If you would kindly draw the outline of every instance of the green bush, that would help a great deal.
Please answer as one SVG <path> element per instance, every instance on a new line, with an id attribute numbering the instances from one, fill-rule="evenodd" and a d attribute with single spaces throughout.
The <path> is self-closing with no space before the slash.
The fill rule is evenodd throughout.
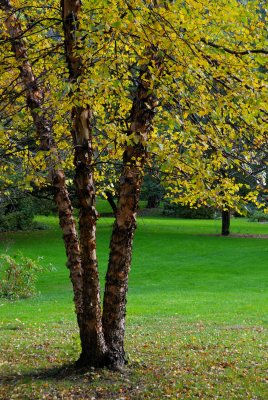
<path id="1" fill-rule="evenodd" d="M 53 200 L 48 198 L 38 198 L 38 197 L 33 199 L 33 206 L 34 214 L 37 215 L 43 215 L 47 216 L 49 215 L 53 215 L 57 214 L 57 208 Z"/>
<path id="2" fill-rule="evenodd" d="M 34 213 L 33 203 L 30 197 L 21 196 L 23 197 L 14 200 L 11 204 L 7 202 L 0 208 L 0 231 L 17 230 L 25 230 L 33 227 L 33 223 Z"/>
<path id="3" fill-rule="evenodd" d="M 55 205 L 53 209 L 53 204 L 52 200 L 46 199 L 41 199 L 35 198 L 29 194 L 21 191 L 16 191 L 10 199 L 10 197 L 1 199 L 0 206 L 0 231 L 14 231 L 18 230 L 41 229 L 45 229 L 46 227 L 37 223 L 33 221 L 35 215 L 47 215 L 51 214 L 55 209 Z"/>
<path id="4" fill-rule="evenodd" d="M 168 202 L 164 202 L 164 207 L 163 214 L 168 216 L 172 216 L 180 218 L 193 219 L 213 219 L 215 216 L 215 209 L 206 207 L 192 208 L 178 204 L 176 204 Z"/>
<path id="5" fill-rule="evenodd" d="M 252 212 L 249 216 L 249 221 L 254 222 L 268 222 L 268 214 L 266 214 L 262 211 L 256 211 Z"/>
<path id="6" fill-rule="evenodd" d="M 33 297 L 37 293 L 36 289 L 37 273 L 43 271 L 43 267 L 37 262 L 18 253 L 16 256 L 12 257 L 6 254 L 0 255 L 0 274 L 1 278 L 0 285 L 0 297 L 6 298 L 12 300 Z"/>

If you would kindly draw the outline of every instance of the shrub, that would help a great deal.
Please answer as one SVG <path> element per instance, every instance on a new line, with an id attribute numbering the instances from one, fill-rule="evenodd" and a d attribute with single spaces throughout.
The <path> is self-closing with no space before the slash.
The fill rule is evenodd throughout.
<path id="1" fill-rule="evenodd" d="M 249 221 L 254 222 L 268 222 L 268 214 L 266 214 L 262 211 L 256 211 L 252 212 L 249 216 Z"/>
<path id="2" fill-rule="evenodd" d="M 45 215 L 45 216 L 57 214 L 57 208 L 53 200 L 48 198 L 38 198 L 38 197 L 32 199 L 33 203 L 33 208 L 35 216 L 36 215 Z"/>
<path id="3" fill-rule="evenodd" d="M 33 227 L 33 221 L 34 215 L 33 204 L 31 198 L 23 196 L 20 199 L 14 200 L 12 204 L 7 202 L 1 207 L 0 212 L 0 230 L 4 231 L 13 230 L 25 230 Z"/>
<path id="4" fill-rule="evenodd" d="M 163 214 L 169 216 L 174 216 L 179 218 L 194 219 L 213 219 L 215 216 L 215 210 L 212 208 L 205 207 L 193 208 L 179 204 L 170 203 L 165 201 L 164 206 Z"/>
<path id="5" fill-rule="evenodd" d="M 9 198 L 2 198 L 0 202 L 0 231 L 14 231 L 18 230 L 41 229 L 47 229 L 44 225 L 33 221 L 35 215 L 39 214 L 48 215 L 54 211 L 53 202 L 48 199 L 37 199 L 30 195 L 26 193 L 21 191 L 17 191 L 12 198 L 12 202 Z"/>
<path id="6" fill-rule="evenodd" d="M 32 297 L 37 294 L 36 288 L 37 274 L 43 270 L 43 267 L 37 262 L 18 253 L 16 256 L 12 257 L 6 254 L 0 255 L 0 274 L 1 278 L 0 285 L 0 296 L 12 300 Z"/>

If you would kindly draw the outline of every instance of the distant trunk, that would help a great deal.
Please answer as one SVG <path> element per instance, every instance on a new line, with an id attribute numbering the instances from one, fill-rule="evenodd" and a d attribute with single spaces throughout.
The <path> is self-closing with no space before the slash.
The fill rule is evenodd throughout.
<path id="1" fill-rule="evenodd" d="M 154 208 L 158 207 L 160 203 L 160 199 L 158 195 L 154 194 L 155 195 L 150 195 L 148 196 L 146 208 Z"/>
<path id="2" fill-rule="evenodd" d="M 73 106 L 72 113 L 72 119 L 73 123 L 72 134 L 75 152 L 75 157 L 74 161 L 75 169 L 75 174 L 74 181 L 79 204 L 79 220 L 81 255 L 81 261 L 83 273 L 83 307 L 82 322 L 80 328 L 80 334 L 82 350 L 78 364 L 98 367 L 104 365 L 106 349 L 102 329 L 98 267 L 96 253 L 96 228 L 97 212 L 95 208 L 95 190 L 92 163 L 93 159 L 92 138 L 92 112 L 90 106 L 87 105 L 83 106 Z M 81 6 L 81 1 L 77 0 L 61 0 L 62 13 L 65 43 L 65 52 L 66 60 L 68 65 L 70 82 L 77 83 L 83 72 L 82 61 L 77 53 L 79 40 L 75 33 L 78 29 L 79 22 L 78 18 Z M 78 87 L 77 93 L 78 99 L 80 93 Z"/>
<path id="3" fill-rule="evenodd" d="M 222 210 L 222 235 L 224 236 L 228 236 L 230 233 L 230 210 Z"/>
<path id="4" fill-rule="evenodd" d="M 72 208 L 65 182 L 64 172 L 59 168 L 55 168 L 53 164 L 58 164 L 60 160 L 58 152 L 54 141 L 52 123 L 49 117 L 46 113 L 43 107 L 44 96 L 43 91 L 36 79 L 33 72 L 32 67 L 28 59 L 26 46 L 21 34 L 22 30 L 19 22 L 8 0 L 1 0 L 0 7 L 6 12 L 7 16 L 5 23 L 6 28 L 12 40 L 12 50 L 18 63 L 20 70 L 20 77 L 25 90 L 28 105 L 35 125 L 37 137 L 40 141 L 42 150 L 47 151 L 51 151 L 52 157 L 47 161 L 47 165 L 52 177 L 52 184 L 54 191 L 54 199 L 58 209 L 60 225 L 63 233 L 63 237 L 68 260 L 67 265 L 70 270 L 70 276 L 73 286 L 75 306 L 79 325 L 81 320 L 82 306 L 82 274 L 80 258 L 80 251 L 75 222 L 72 213 Z"/>
<path id="5" fill-rule="evenodd" d="M 128 285 L 128 278 L 131 264 L 133 240 L 134 234 L 136 227 L 136 218 L 145 162 L 147 157 L 146 146 L 147 137 L 152 128 L 151 123 L 153 119 L 157 102 L 149 88 L 151 83 L 151 76 L 147 65 L 140 73 L 139 83 L 136 92 L 131 112 L 129 135 L 135 134 L 136 138 L 135 143 L 126 147 L 123 158 L 123 169 L 120 180 L 119 196 L 115 223 L 114 223 L 110 245 L 110 252 L 108 268 L 106 278 L 103 313 L 103 328 L 108 351 L 109 362 L 115 368 L 121 368 L 126 362 L 124 346 L 126 306 Z"/>
<path id="6" fill-rule="evenodd" d="M 106 191 L 105 193 L 107 197 L 107 201 L 108 201 L 112 209 L 115 216 L 116 216 L 117 208 L 117 206 L 114 200 L 112 193 L 110 191 Z"/>

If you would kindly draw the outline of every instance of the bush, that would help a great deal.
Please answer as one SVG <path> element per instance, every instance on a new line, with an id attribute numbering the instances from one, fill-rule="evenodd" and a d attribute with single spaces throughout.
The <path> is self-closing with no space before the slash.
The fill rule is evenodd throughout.
<path id="1" fill-rule="evenodd" d="M 34 214 L 37 215 L 45 215 L 43 216 L 53 215 L 57 214 L 57 208 L 53 200 L 48 198 L 40 198 L 36 197 L 38 198 L 33 198 L 33 206 Z"/>
<path id="2" fill-rule="evenodd" d="M 17 190 L 13 195 L 11 198 L 0 198 L 0 231 L 14 231 L 18 230 L 41 229 L 46 229 L 45 225 L 41 225 L 33 221 L 35 215 L 49 215 L 55 211 L 55 207 L 52 200 L 35 198 L 33 196 L 22 191 Z"/>
<path id="3" fill-rule="evenodd" d="M 249 216 L 249 221 L 254 222 L 268 222 L 268 214 L 266 214 L 262 211 L 256 211 L 252 212 Z"/>
<path id="4" fill-rule="evenodd" d="M 12 300 L 33 297 L 37 293 L 36 289 L 37 273 L 43 271 L 43 267 L 37 262 L 29 258 L 25 257 L 19 252 L 16 256 L 12 257 L 6 254 L 0 255 L 0 274 L 1 278 L 0 285 L 0 296 Z"/>
<path id="5" fill-rule="evenodd" d="M 193 219 L 213 219 L 215 216 L 215 211 L 213 208 L 203 207 L 196 208 L 192 208 L 178 204 L 170 203 L 165 201 L 164 206 L 163 214 L 168 216 L 172 216 L 180 218 Z"/>
<path id="6" fill-rule="evenodd" d="M 34 214 L 33 203 L 30 197 L 26 197 L 24 196 L 19 199 L 15 200 L 11 203 L 6 203 L 1 207 L 0 212 L 0 231 L 17 230 L 25 230 L 33 227 L 33 222 Z"/>

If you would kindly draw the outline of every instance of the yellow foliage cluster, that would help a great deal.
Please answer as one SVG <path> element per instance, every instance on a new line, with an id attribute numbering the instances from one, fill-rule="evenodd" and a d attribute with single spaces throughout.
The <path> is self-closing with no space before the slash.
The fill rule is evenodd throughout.
<path id="1" fill-rule="evenodd" d="M 73 34 L 77 42 L 77 53 L 83 65 L 83 75 L 73 83 L 68 80 L 68 71 L 64 56 L 64 39 L 61 12 L 58 1 L 48 0 L 45 5 L 42 1 L 12 0 L 12 8 L 20 22 L 29 59 L 38 82 L 43 88 L 45 110 L 53 125 L 54 138 L 61 156 L 61 166 L 67 174 L 73 170 L 73 153 L 71 117 L 73 105 L 80 107 L 90 105 L 94 114 L 93 138 L 95 179 L 98 183 L 98 190 L 101 194 L 107 186 L 112 188 L 117 177 L 119 164 L 125 147 L 140 144 L 148 148 L 148 166 L 153 164 L 159 166 L 167 192 L 177 201 L 197 206 L 201 204 L 241 208 L 241 202 L 257 199 L 254 193 L 241 200 L 241 187 L 236 176 L 252 174 L 254 165 L 258 162 L 262 163 L 267 153 L 267 83 L 264 76 L 267 71 L 267 38 L 265 34 L 266 12 L 261 1 L 241 2 L 237 0 L 201 1 L 190 0 L 174 2 L 141 0 L 84 0 L 79 21 L 74 26 Z M 1 111 L 0 140 L 1 152 L 7 158 L 0 162 L 1 176 L 6 185 L 12 183 L 12 176 L 19 171 L 24 187 L 46 184 L 46 158 L 50 154 L 39 151 L 39 143 L 35 138 L 33 126 L 20 78 L 20 67 L 12 52 L 12 44 L 4 28 L 0 35 L 0 85 Z M 143 82 L 152 93 L 157 103 L 154 125 L 148 138 L 144 139 L 137 133 L 129 135 L 130 126 L 129 117 L 134 98 L 138 75 L 146 67 L 151 77 Z M 0 9 L 1 26 L 7 17 L 6 12 Z M 161 69 L 156 59 L 161 61 Z"/>

